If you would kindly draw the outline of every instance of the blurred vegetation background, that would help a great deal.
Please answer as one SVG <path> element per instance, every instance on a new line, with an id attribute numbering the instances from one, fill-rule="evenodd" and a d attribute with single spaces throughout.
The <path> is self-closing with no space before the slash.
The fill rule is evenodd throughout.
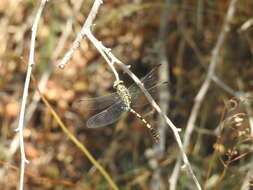
<path id="1" fill-rule="evenodd" d="M 120 189 L 147 190 L 157 189 L 151 185 L 154 172 L 158 166 L 161 172 L 159 176 L 160 189 L 169 189 L 168 180 L 173 170 L 179 151 L 171 130 L 166 130 L 166 146 L 164 154 L 155 160 L 158 165 L 154 168 L 153 159 L 148 156 L 154 145 L 152 139 L 143 125 L 138 119 L 130 114 L 124 114 L 119 121 L 112 125 L 101 129 L 88 129 L 85 124 L 87 119 L 98 112 L 84 109 L 85 107 L 72 107 L 73 103 L 81 98 L 91 98 L 114 92 L 112 86 L 114 77 L 110 69 L 92 44 L 85 37 L 65 69 L 57 69 L 57 64 L 71 45 L 82 26 L 94 1 L 88 0 L 65 1 L 61 0 L 50 0 L 43 11 L 38 30 L 36 42 L 35 64 L 33 73 L 40 85 L 40 89 L 72 133 L 85 145 L 108 172 Z M 206 76 L 212 54 L 212 50 L 217 42 L 229 5 L 230 0 L 191 0 L 187 1 L 173 0 L 166 6 L 165 1 L 139 0 L 105 0 L 100 9 L 93 28 L 94 35 L 120 59 L 131 66 L 132 71 L 141 78 L 160 62 L 158 44 L 159 33 L 164 7 L 168 11 L 166 36 L 165 40 L 166 56 L 169 64 L 170 92 L 170 109 L 167 114 L 177 127 L 182 128 L 182 137 L 193 105 L 195 97 Z M 252 95 L 253 79 L 252 57 L 253 53 L 253 0 L 243 0 L 236 3 L 236 12 L 231 24 L 231 28 L 219 54 L 219 59 L 215 73 L 218 78 L 235 92 L 248 93 L 247 106 L 244 101 L 233 98 L 234 94 L 227 91 L 215 83 L 212 84 L 202 105 L 191 140 L 190 148 L 186 151 L 200 183 L 208 189 L 227 189 L 240 190 L 252 177 L 252 142 L 249 121 L 251 111 L 250 100 Z M 0 190 L 14 190 L 19 180 L 19 171 L 20 155 L 18 147 L 18 137 L 14 130 L 17 126 L 19 112 L 27 66 L 31 34 L 31 27 L 40 1 L 22 0 L 1 0 L 0 7 L 0 162 Z M 25 187 L 30 190 L 63 189 L 111 189 L 106 181 L 81 152 L 62 131 L 48 109 L 36 94 L 36 86 L 32 82 L 29 92 L 24 135 L 27 156 L 30 162 L 26 169 Z M 185 171 L 181 171 L 177 186 L 178 190 L 195 189 L 192 179 Z M 147 117 L 154 126 L 158 124 L 157 115 Z M 122 77 L 127 84 L 132 84 L 131 80 L 119 70 Z M 221 125 L 223 132 L 218 132 Z"/>

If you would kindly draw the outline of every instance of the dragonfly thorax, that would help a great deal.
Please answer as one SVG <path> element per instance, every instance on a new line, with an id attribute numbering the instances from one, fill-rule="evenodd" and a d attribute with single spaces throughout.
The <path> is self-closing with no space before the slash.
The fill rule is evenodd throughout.
<path id="1" fill-rule="evenodd" d="M 124 84 L 123 85 L 123 81 L 119 80 L 120 81 L 115 81 L 113 87 L 114 88 L 115 88 L 117 93 L 120 97 L 124 103 L 126 107 L 125 109 L 128 110 L 130 110 L 131 106 L 130 108 L 131 102 L 131 96 L 128 90 Z"/>

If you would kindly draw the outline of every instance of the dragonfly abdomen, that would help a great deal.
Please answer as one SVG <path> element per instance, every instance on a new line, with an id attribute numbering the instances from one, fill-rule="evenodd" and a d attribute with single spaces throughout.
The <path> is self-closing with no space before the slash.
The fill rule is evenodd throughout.
<path id="1" fill-rule="evenodd" d="M 141 120 L 149 130 L 149 131 L 153 138 L 155 142 L 159 142 L 160 140 L 160 136 L 155 128 L 152 127 L 151 124 L 146 121 L 141 115 L 131 108 L 130 109 L 129 111 L 135 115 L 140 119 L 141 119 Z"/>

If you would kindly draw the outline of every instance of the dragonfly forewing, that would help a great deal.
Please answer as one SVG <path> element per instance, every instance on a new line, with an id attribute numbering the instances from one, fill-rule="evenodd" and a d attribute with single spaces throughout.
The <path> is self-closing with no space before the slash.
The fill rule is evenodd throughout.
<path id="1" fill-rule="evenodd" d="M 156 73 L 160 65 L 156 65 L 149 73 L 142 78 L 141 79 L 142 82 L 145 88 L 148 89 L 154 86 L 157 82 L 157 78 Z M 128 88 L 130 93 L 133 94 L 138 93 L 140 90 L 137 84 L 135 83 L 133 84 Z"/>
<path id="2" fill-rule="evenodd" d="M 120 100 L 120 98 L 117 93 L 113 93 L 111 94 L 95 98 L 79 99 L 81 100 L 76 101 L 73 106 L 76 108 L 83 107 L 88 110 L 101 110 L 106 108 Z"/>
<path id="3" fill-rule="evenodd" d="M 118 120 L 122 113 L 128 111 L 123 101 L 119 100 L 118 102 L 112 105 L 107 109 L 91 117 L 87 122 L 87 127 L 90 128 L 98 128 L 106 126 L 113 123 Z"/>
<path id="4" fill-rule="evenodd" d="M 142 91 L 140 89 L 139 92 L 136 93 L 131 95 L 132 105 L 132 107 L 139 107 L 144 106 L 150 103 L 148 102 L 146 97 Z M 151 88 L 147 89 L 149 93 L 155 101 L 156 100 L 157 100 L 159 96 L 158 97 L 158 92 L 159 92 L 166 87 L 168 87 L 168 82 L 164 82 L 160 83 L 156 85 Z M 144 98 L 144 102 L 143 100 Z M 141 102 L 143 103 L 140 103 Z"/>

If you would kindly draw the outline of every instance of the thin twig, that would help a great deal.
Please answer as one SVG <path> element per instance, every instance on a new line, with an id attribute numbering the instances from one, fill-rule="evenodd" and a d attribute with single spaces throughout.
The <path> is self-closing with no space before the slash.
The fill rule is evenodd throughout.
<path id="1" fill-rule="evenodd" d="M 86 30 L 86 34 L 89 39 L 94 45 L 103 57 L 108 64 L 112 70 L 115 76 L 117 82 L 118 80 L 119 82 L 119 77 L 118 73 L 114 67 L 114 63 L 117 61 L 112 58 L 110 56 L 111 49 L 107 48 L 103 46 L 102 42 L 98 41 L 93 35 L 90 30 Z M 111 58 L 111 60 L 109 59 Z"/>
<path id="2" fill-rule="evenodd" d="M 58 66 L 59 68 L 63 69 L 70 59 L 74 52 L 79 46 L 81 41 L 84 37 L 86 35 L 92 42 L 100 52 L 103 57 L 109 65 L 111 68 L 116 78 L 116 80 L 119 80 L 119 78 L 118 74 L 116 70 L 113 66 L 114 62 L 110 61 L 106 54 L 102 51 L 99 50 L 103 49 L 100 47 L 101 42 L 100 42 L 95 38 L 91 34 L 91 27 L 94 20 L 97 14 L 98 10 L 100 6 L 103 2 L 102 0 L 95 0 L 95 1 L 89 14 L 80 32 L 76 38 L 72 46 L 69 50 L 65 55 L 61 61 Z"/>
<path id="3" fill-rule="evenodd" d="M 29 162 L 26 158 L 24 144 L 24 135 L 23 137 L 24 121 L 25 111 L 28 94 L 28 92 L 30 81 L 32 70 L 32 68 L 34 64 L 34 60 L 35 44 L 36 34 L 38 26 L 39 21 L 42 13 L 43 8 L 44 8 L 47 1 L 48 0 L 42 0 L 40 4 L 40 6 L 37 12 L 34 23 L 33 23 L 31 40 L 30 47 L 29 61 L 27 71 L 25 82 L 22 99 L 20 113 L 18 127 L 16 130 L 19 134 L 19 140 L 21 156 L 20 176 L 19 186 L 19 190 L 23 190 L 24 178 L 25 164 Z"/>
<path id="4" fill-rule="evenodd" d="M 230 29 L 230 24 L 235 12 L 236 4 L 238 0 L 231 0 L 223 26 L 218 38 L 218 40 L 212 52 L 212 56 L 211 61 L 206 78 L 199 91 L 195 98 L 195 103 L 192 109 L 188 122 L 187 121 L 186 131 L 184 135 L 184 150 L 186 150 L 189 145 L 191 135 L 194 129 L 196 119 L 199 113 L 200 108 L 203 101 L 210 86 L 213 76 L 215 76 L 215 71 L 216 65 L 218 61 L 219 52 L 221 51 L 221 48 L 225 40 L 226 36 Z M 181 163 L 181 159 L 179 156 L 175 167 L 173 173 L 177 174 L 170 179 L 170 183 L 176 184 L 177 180 L 178 180 L 178 176 Z"/>
<path id="5" fill-rule="evenodd" d="M 236 91 L 230 87 L 221 80 L 214 74 L 214 76 L 212 76 L 212 79 L 215 84 L 216 84 L 222 89 L 231 95 L 235 97 L 240 97 L 242 95 L 241 92 Z"/>
<path id="6" fill-rule="evenodd" d="M 74 52 L 79 46 L 81 41 L 84 37 L 86 35 L 85 32 L 88 29 L 90 29 L 94 19 L 95 19 L 97 13 L 100 6 L 103 2 L 102 0 L 95 0 L 95 1 L 92 7 L 87 19 L 82 28 L 80 33 L 79 33 L 71 47 L 65 55 L 59 64 L 58 67 L 63 69 L 66 65 L 70 59 Z"/>

